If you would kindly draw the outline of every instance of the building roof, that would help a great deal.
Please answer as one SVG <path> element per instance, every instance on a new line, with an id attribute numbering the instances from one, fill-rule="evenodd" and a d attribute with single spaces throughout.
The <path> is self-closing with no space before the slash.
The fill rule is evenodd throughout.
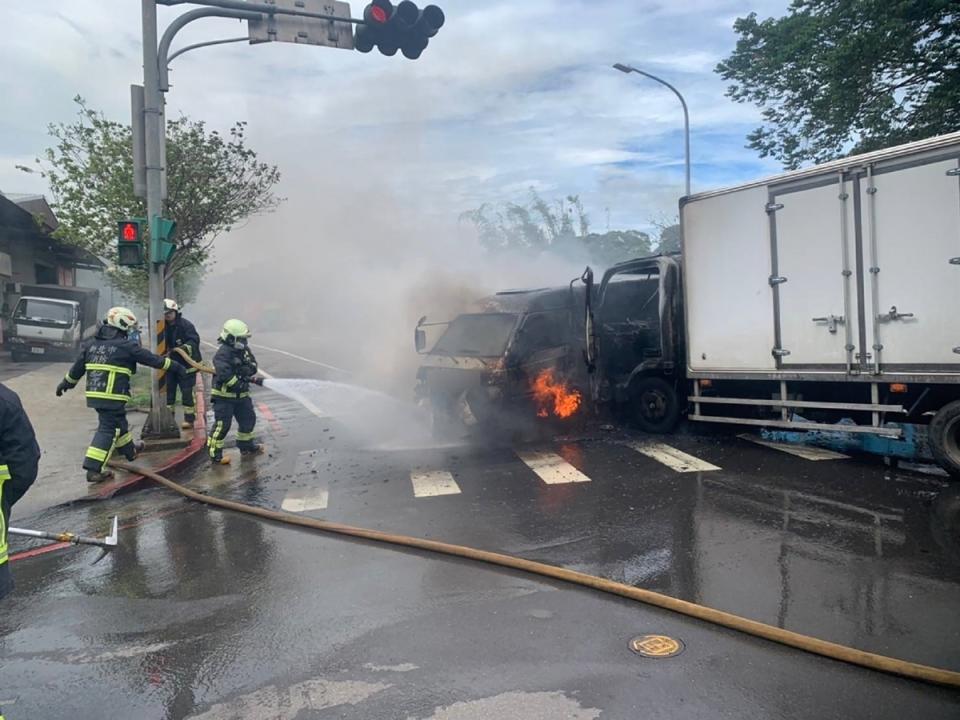
<path id="1" fill-rule="evenodd" d="M 59 224 L 53 211 L 43 196 L 13 193 L 0 193 L 0 228 L 6 227 L 15 229 L 35 243 L 46 243 L 48 249 L 56 255 L 59 261 L 68 266 L 98 270 L 103 270 L 106 266 L 97 256 L 84 249 L 55 238 L 51 234 Z"/>

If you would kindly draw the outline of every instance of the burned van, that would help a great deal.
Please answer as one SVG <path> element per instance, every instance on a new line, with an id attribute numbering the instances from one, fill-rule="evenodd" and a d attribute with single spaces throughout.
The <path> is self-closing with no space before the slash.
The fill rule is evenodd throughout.
<path id="1" fill-rule="evenodd" d="M 441 437 L 456 438 L 477 433 L 499 435 L 520 433 L 539 425 L 569 422 L 580 413 L 586 384 L 583 356 L 585 287 L 579 282 L 557 288 L 504 291 L 478 301 L 469 311 L 443 323 L 421 318 L 415 331 L 416 350 L 424 356 L 417 374 L 416 399 L 432 411 L 435 432 Z M 440 335 L 428 350 L 428 331 Z"/>

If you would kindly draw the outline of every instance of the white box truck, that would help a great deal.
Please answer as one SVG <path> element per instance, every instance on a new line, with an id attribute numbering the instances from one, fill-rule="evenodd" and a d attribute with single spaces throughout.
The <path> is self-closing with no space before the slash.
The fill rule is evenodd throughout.
<path id="1" fill-rule="evenodd" d="M 643 428 L 668 432 L 685 408 L 690 420 L 781 428 L 787 431 L 838 431 L 909 445 L 928 442 L 933 456 L 947 471 L 960 476 L 960 132 L 783 174 L 754 183 L 685 197 L 680 204 L 682 255 L 638 259 L 608 269 L 588 305 L 587 359 L 594 398 L 627 406 Z"/>
<path id="2" fill-rule="evenodd" d="M 16 285 L 14 295 L 18 297 L 10 318 L 8 342 L 14 362 L 31 358 L 74 360 L 83 342 L 95 334 L 98 320 L 99 290 L 70 286 L 48 285 Z"/>

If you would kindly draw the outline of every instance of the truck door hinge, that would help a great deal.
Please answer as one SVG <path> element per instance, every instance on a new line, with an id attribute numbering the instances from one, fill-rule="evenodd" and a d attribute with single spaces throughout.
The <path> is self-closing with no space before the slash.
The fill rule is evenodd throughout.
<path id="1" fill-rule="evenodd" d="M 960 266 L 960 257 L 954 257 L 949 260 L 949 264 L 953 265 L 957 265 Z"/>
<path id="2" fill-rule="evenodd" d="M 771 276 L 768 279 L 768 284 L 772 287 L 788 282 L 788 278 L 783 276 Z"/>
<path id="3" fill-rule="evenodd" d="M 953 353 L 958 354 L 960 354 L 960 346 L 953 348 Z"/>
<path id="4" fill-rule="evenodd" d="M 782 203 L 778 203 L 770 202 L 765 205 L 765 211 L 768 213 L 772 213 L 784 208 L 784 206 Z"/>
<path id="5" fill-rule="evenodd" d="M 845 318 L 842 316 L 831 315 L 824 317 L 817 317 L 812 319 L 813 322 L 820 323 L 827 323 L 828 331 L 832 334 L 836 334 L 838 329 L 838 325 L 842 325 L 845 324 Z"/>
<path id="6" fill-rule="evenodd" d="M 948 170 L 944 173 L 948 176 L 960 176 L 960 167 L 956 168 L 955 168 Z"/>
<path id="7" fill-rule="evenodd" d="M 782 348 L 773 348 L 772 351 L 773 356 L 778 357 L 783 357 L 788 356 L 791 354 L 789 350 Z"/>

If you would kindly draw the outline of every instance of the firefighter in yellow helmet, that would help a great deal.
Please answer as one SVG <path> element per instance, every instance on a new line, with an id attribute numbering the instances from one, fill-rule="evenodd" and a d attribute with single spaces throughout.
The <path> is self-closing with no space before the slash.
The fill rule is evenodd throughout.
<path id="1" fill-rule="evenodd" d="M 254 432 L 256 416 L 249 390 L 250 383 L 262 385 L 264 380 L 257 373 L 258 369 L 257 362 L 248 345 L 250 330 L 244 322 L 236 319 L 226 320 L 218 339 L 219 347 L 212 361 L 215 369 L 211 391 L 211 396 L 214 412 L 214 424 L 208 439 L 209 454 L 212 462 L 218 464 L 229 464 L 229 459 L 223 456 L 224 441 L 234 418 L 238 421 L 237 445 L 242 455 L 262 453 L 262 445 L 256 443 Z"/>
<path id="2" fill-rule="evenodd" d="M 130 383 L 138 364 L 164 370 L 178 377 L 181 372 L 180 366 L 143 348 L 127 335 L 137 327 L 137 318 L 128 308 L 114 307 L 108 311 L 94 338 L 85 345 L 76 361 L 56 389 L 57 397 L 74 387 L 86 373 L 86 404 L 98 412 L 98 427 L 85 456 L 83 464 L 88 482 L 99 482 L 111 478 L 113 474 L 103 468 L 115 450 L 129 460 L 133 460 L 142 443 L 135 443 L 129 430 L 126 414 L 126 405 L 131 396 Z"/>

